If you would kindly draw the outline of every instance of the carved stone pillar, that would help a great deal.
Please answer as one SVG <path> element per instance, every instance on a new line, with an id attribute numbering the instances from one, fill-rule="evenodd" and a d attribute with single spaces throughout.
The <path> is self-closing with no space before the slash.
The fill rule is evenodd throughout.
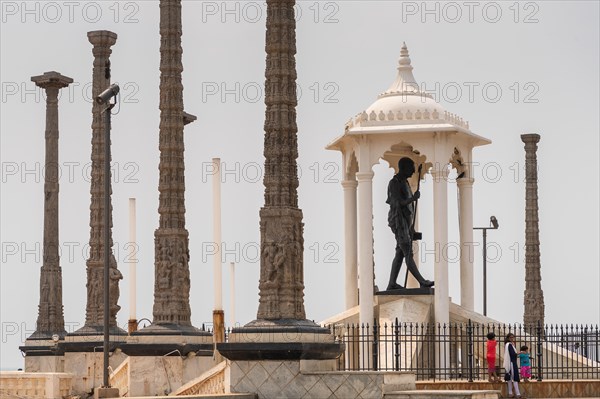
<path id="1" fill-rule="evenodd" d="M 189 301 L 190 285 L 188 232 L 185 225 L 185 213 L 184 136 L 184 125 L 194 120 L 195 116 L 184 113 L 182 74 L 183 69 L 181 39 L 182 33 L 181 10 L 181 0 L 161 0 L 159 4 L 160 10 L 160 34 L 161 38 L 160 55 L 160 112 L 159 145 L 160 154 L 159 169 L 159 226 L 155 231 L 155 274 L 153 320 L 153 326 L 142 331 L 164 333 L 166 329 L 185 330 L 189 332 L 200 332 L 191 325 L 191 311 Z"/>
<path id="2" fill-rule="evenodd" d="M 294 1 L 269 1 L 267 15 L 266 51 L 267 57 L 265 92 L 266 113 L 264 147 L 265 162 L 264 193 L 265 204 L 260 213 L 261 249 L 261 268 L 259 288 L 260 301 L 257 318 L 266 320 L 289 319 L 304 320 L 305 316 L 303 297 L 303 234 L 302 211 L 298 208 L 297 195 L 298 180 L 297 171 L 297 149 L 296 100 L 295 37 Z"/>
<path id="3" fill-rule="evenodd" d="M 526 214 L 525 220 L 526 226 L 525 275 L 526 285 L 524 293 L 524 324 L 527 326 L 536 326 L 538 322 L 544 325 L 544 301 L 543 292 L 541 286 L 541 275 L 539 230 L 537 172 L 537 158 L 536 153 L 540 135 L 536 134 L 525 134 L 520 137 L 525 144 L 526 160 Z"/>
<path id="4" fill-rule="evenodd" d="M 184 112 L 182 74 L 183 69 L 181 40 L 182 32 L 182 0 L 160 0 L 160 66 L 159 105 L 160 113 L 159 138 L 159 227 L 154 231 L 155 255 L 154 268 L 155 274 L 153 316 L 153 321 L 151 325 L 132 333 L 125 344 L 120 345 L 122 352 L 129 356 L 131 370 L 147 367 L 149 358 L 161 364 L 166 355 L 176 353 L 182 357 L 182 368 L 175 367 L 169 372 L 174 376 L 171 381 L 186 381 L 191 369 L 197 376 L 214 364 L 206 358 L 218 359 L 218 354 L 213 358 L 213 348 L 212 335 L 193 326 L 191 322 L 190 296 L 189 243 L 185 221 L 184 126 L 196 120 L 196 116 Z M 162 394 L 167 387 L 161 374 L 150 381 L 144 373 L 131 377 L 130 385 L 135 387 L 130 395 L 137 396 Z M 169 392 L 176 387 L 167 381 Z"/>
<path id="5" fill-rule="evenodd" d="M 189 267 L 188 233 L 185 227 L 185 218 L 184 195 L 185 190 L 183 129 L 184 125 L 183 102 L 183 88 L 181 74 L 183 70 L 181 40 L 182 29 L 181 18 L 181 1 L 163 0 L 159 2 L 160 10 L 160 33 L 161 37 L 160 56 L 160 118 L 159 141 L 160 158 L 159 167 L 159 226 L 155 233 L 155 274 L 153 323 L 191 326 L 191 312 L 189 304 L 189 292 L 190 288 Z"/>
<path id="6" fill-rule="evenodd" d="M 298 207 L 297 189 L 298 185 L 297 162 L 298 153 L 296 115 L 296 75 L 295 58 L 296 48 L 295 33 L 294 0 L 267 0 L 266 65 L 265 101 L 266 111 L 264 146 L 265 165 L 264 186 L 264 206 L 260 211 L 261 255 L 259 289 L 259 306 L 256 320 L 241 328 L 234 329 L 227 342 L 217 346 L 221 354 L 231 360 L 290 359 L 332 359 L 339 355 L 341 349 L 339 344 L 335 344 L 329 331 L 306 319 L 304 305 L 303 250 L 303 233 L 302 212 Z M 311 341 L 312 346 L 304 344 Z"/>
<path id="7" fill-rule="evenodd" d="M 62 275 L 59 256 L 59 225 L 58 221 L 59 209 L 58 197 L 59 193 L 59 154 L 58 94 L 60 89 L 68 86 L 74 80 L 57 72 L 47 72 L 39 76 L 34 76 L 30 79 L 39 87 L 45 89 L 46 95 L 45 168 L 44 199 L 44 214 L 43 263 L 40 276 L 40 290 L 39 311 L 35 332 L 27 339 L 50 339 L 56 334 L 62 339 L 65 335 L 62 295 Z"/>

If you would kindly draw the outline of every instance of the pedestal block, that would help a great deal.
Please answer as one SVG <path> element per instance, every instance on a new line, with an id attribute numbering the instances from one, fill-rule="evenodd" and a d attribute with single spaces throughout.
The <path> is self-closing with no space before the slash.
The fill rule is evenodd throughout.
<path id="1" fill-rule="evenodd" d="M 72 383 L 74 394 L 92 394 L 94 389 L 102 385 L 103 379 L 103 367 L 104 363 L 103 352 L 104 340 L 101 327 L 85 327 L 73 333 L 67 335 L 64 341 L 59 343 L 59 348 L 64 351 L 64 371 L 73 375 Z M 120 346 L 124 343 L 127 336 L 123 330 L 117 327 L 111 327 L 109 339 L 109 367 L 114 370 L 126 359 L 126 355 L 121 351 Z"/>
<path id="2" fill-rule="evenodd" d="M 119 390 L 116 388 L 97 388 L 95 389 L 94 390 L 94 399 L 109 398 L 119 398 Z"/>
<path id="3" fill-rule="evenodd" d="M 145 396 L 157 396 L 168 395 L 199 376 L 214 366 L 214 361 L 212 356 L 196 356 L 194 352 L 190 352 L 187 356 L 172 355 L 164 356 L 129 356 L 129 386 L 128 393 L 130 397 Z"/>
<path id="4" fill-rule="evenodd" d="M 25 355 L 25 372 L 40 372 L 49 373 L 64 372 L 64 350 L 59 346 L 60 341 L 57 336 L 57 340 L 42 338 L 37 339 L 32 336 L 25 341 L 25 345 L 18 347 Z"/>
<path id="5" fill-rule="evenodd" d="M 129 356 L 129 396 L 147 396 L 166 395 L 174 391 L 211 368 L 216 364 L 214 357 L 214 346 L 212 334 L 198 329 L 192 326 L 184 326 L 176 324 L 154 324 L 131 334 L 120 347 L 124 353 Z"/>
<path id="6" fill-rule="evenodd" d="M 64 358 L 64 365 L 65 371 L 73 375 L 72 382 L 73 393 L 79 395 L 92 393 L 94 389 L 101 385 L 103 380 L 103 353 L 101 348 L 98 352 L 66 352 Z M 114 370 L 127 358 L 119 349 L 110 353 L 109 358 L 109 367 Z"/>

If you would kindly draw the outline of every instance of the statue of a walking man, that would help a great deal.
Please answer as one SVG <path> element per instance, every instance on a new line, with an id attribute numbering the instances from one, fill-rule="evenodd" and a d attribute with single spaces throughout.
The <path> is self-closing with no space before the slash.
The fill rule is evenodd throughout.
<path id="1" fill-rule="evenodd" d="M 404 157 L 399 160 L 398 165 L 399 172 L 390 180 L 388 187 L 388 197 L 386 202 L 390 205 L 388 217 L 388 224 L 396 237 L 396 249 L 395 256 L 393 261 L 387 290 L 392 290 L 405 288 L 396 282 L 402 265 L 403 260 L 405 259 L 408 270 L 417 280 L 421 287 L 432 287 L 435 282 L 424 279 L 420 273 L 413 258 L 412 244 L 414 233 L 414 225 L 415 203 L 420 197 L 420 191 L 418 190 L 413 194 L 407 179 L 411 177 L 415 171 L 415 167 L 414 163 L 410 158 Z"/>

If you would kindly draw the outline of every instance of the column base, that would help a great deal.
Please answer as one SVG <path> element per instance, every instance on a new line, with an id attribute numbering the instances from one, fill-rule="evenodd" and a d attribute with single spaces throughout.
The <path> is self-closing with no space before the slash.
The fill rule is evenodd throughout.
<path id="1" fill-rule="evenodd" d="M 94 390 L 94 394 L 93 398 L 95 399 L 108 398 L 118 398 L 120 397 L 118 388 L 107 388 L 103 387 L 101 388 L 95 388 Z"/>
<path id="2" fill-rule="evenodd" d="M 53 340 L 57 335 L 59 340 L 63 340 L 67 334 L 68 333 L 64 330 L 60 331 L 38 331 L 36 330 L 32 335 L 27 338 L 27 341 L 44 340 Z"/>
<path id="3" fill-rule="evenodd" d="M 64 348 L 59 344 L 64 340 L 66 333 L 62 334 L 56 333 L 40 333 L 36 332 L 27 338 L 24 345 L 18 347 L 25 355 L 25 357 L 52 357 L 64 355 Z"/>
<path id="4" fill-rule="evenodd" d="M 321 327 L 309 320 L 284 319 L 276 320 L 259 320 L 250 322 L 243 327 L 233 329 L 227 343 L 216 344 L 218 351 L 226 358 L 230 360 L 293 360 L 306 359 L 315 360 L 334 359 L 340 356 L 344 349 L 344 345 L 337 342 L 329 329 Z"/>
<path id="5" fill-rule="evenodd" d="M 132 333 L 124 344 L 120 345 L 121 350 L 126 354 L 130 356 L 187 356 L 191 354 L 198 356 L 212 356 L 214 347 L 212 334 L 192 326 L 172 324 L 154 324 Z"/>
<path id="6" fill-rule="evenodd" d="M 433 287 L 421 287 L 419 288 L 403 288 L 376 292 L 375 295 L 434 295 L 435 291 Z"/>
<path id="7" fill-rule="evenodd" d="M 85 326 L 73 332 L 66 335 L 67 337 L 88 336 L 96 336 L 104 334 L 104 327 L 101 325 L 97 325 L 93 326 Z M 114 335 L 118 336 L 121 335 L 126 336 L 127 332 L 119 327 L 117 326 L 109 326 L 109 335 Z"/>
<path id="8" fill-rule="evenodd" d="M 85 326 L 72 333 L 66 334 L 64 341 L 59 343 L 59 347 L 65 352 L 98 352 L 102 353 L 104 341 L 104 330 L 103 326 Z M 109 351 L 112 352 L 116 350 L 121 343 L 125 342 L 127 334 L 124 330 L 116 326 L 111 326 L 109 329 Z"/>

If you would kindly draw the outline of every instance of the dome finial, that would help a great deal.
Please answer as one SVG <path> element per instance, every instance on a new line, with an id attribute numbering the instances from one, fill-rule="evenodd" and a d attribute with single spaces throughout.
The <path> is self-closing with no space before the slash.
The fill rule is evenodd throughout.
<path id="1" fill-rule="evenodd" d="M 399 70 L 402 69 L 407 69 L 412 70 L 411 61 L 410 57 L 409 59 L 409 54 L 408 49 L 405 42 L 403 42 L 400 53 L 399 64 Z"/>
<path id="2" fill-rule="evenodd" d="M 403 95 L 418 95 L 427 96 L 427 94 L 421 92 L 419 86 L 414 77 L 412 71 L 413 69 L 406 44 L 404 41 L 401 46 L 400 57 L 398 61 L 399 64 L 397 70 L 398 71 L 396 79 L 388 89 L 379 96 L 396 95 L 400 94 Z"/>

